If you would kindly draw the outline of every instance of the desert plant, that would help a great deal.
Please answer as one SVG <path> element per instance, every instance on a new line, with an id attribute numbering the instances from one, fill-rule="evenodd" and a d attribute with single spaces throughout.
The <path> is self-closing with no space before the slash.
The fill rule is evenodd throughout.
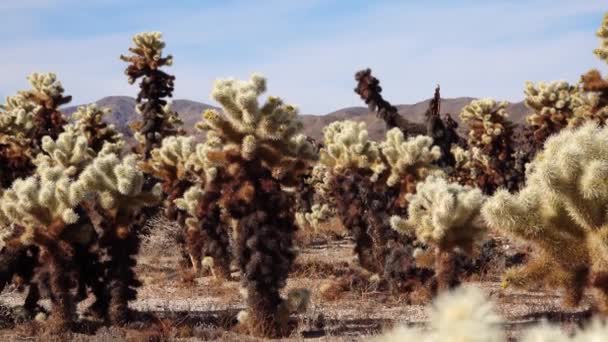
<path id="1" fill-rule="evenodd" d="M 522 175 L 514 169 L 515 161 L 514 157 L 513 124 L 507 119 L 506 102 L 497 102 L 491 99 L 481 99 L 473 101 L 462 109 L 460 116 L 462 121 L 468 124 L 469 128 L 468 142 L 469 148 L 478 148 L 486 157 L 487 163 L 483 165 L 472 164 L 477 167 L 481 166 L 482 170 L 468 170 L 470 179 L 487 194 L 491 194 L 499 188 L 504 187 L 511 190 L 518 188 Z"/>
<path id="2" fill-rule="evenodd" d="M 114 126 L 103 121 L 105 116 L 109 115 L 112 111 L 108 108 L 100 108 L 95 104 L 91 104 L 86 106 L 79 106 L 72 116 L 76 129 L 83 133 L 87 140 L 88 145 L 96 152 L 100 152 L 105 143 L 119 143 L 122 139 L 122 134 L 118 132 Z"/>
<path id="3" fill-rule="evenodd" d="M 391 217 L 391 226 L 396 230 L 405 234 L 414 234 L 418 240 L 429 246 L 433 257 L 438 286 L 440 290 L 452 288 L 459 283 L 458 272 L 455 261 L 456 248 L 469 254 L 473 253 L 475 245 L 485 233 L 485 227 L 480 220 L 480 210 L 484 197 L 479 189 L 464 186 L 454 183 L 450 183 L 441 177 L 431 175 L 425 181 L 418 184 L 416 188 L 416 193 L 408 195 L 408 218 L 404 219 L 398 216 Z"/>
<path id="4" fill-rule="evenodd" d="M 586 286 L 596 290 L 595 304 L 602 312 L 607 310 L 608 274 L 606 268 L 606 206 L 608 202 L 608 192 L 605 185 L 605 178 L 608 161 L 608 129 L 599 127 L 591 121 L 578 129 L 568 128 L 549 138 L 540 154 L 529 164 L 525 187 L 516 194 L 511 194 L 504 190 L 498 192 L 482 207 L 483 216 L 490 226 L 530 243 L 536 248 L 528 263 L 522 267 L 508 270 L 504 276 L 504 285 L 524 286 L 539 285 L 564 288 L 565 304 L 576 305 L 581 301 Z M 553 272 L 545 272 L 548 266 Z"/>
<path id="5" fill-rule="evenodd" d="M 144 175 L 137 166 L 137 156 L 129 155 L 122 158 L 114 153 L 105 153 L 98 156 L 83 170 L 75 184 L 88 189 L 92 193 L 96 194 L 97 205 L 92 208 L 101 217 L 100 228 L 99 246 L 107 256 L 102 265 L 104 269 L 109 303 L 102 303 L 110 306 L 98 308 L 102 312 L 107 311 L 110 321 L 114 323 L 123 324 L 129 319 L 128 302 L 136 298 L 136 289 L 140 284 L 136 278 L 133 268 L 136 264 L 134 257 L 138 251 L 140 239 L 139 233 L 143 224 L 138 216 L 141 209 L 145 207 L 156 205 L 160 202 L 162 190 L 158 184 L 149 189 L 144 186 L 145 180 Z"/>
<path id="6" fill-rule="evenodd" d="M 279 292 L 284 286 L 295 256 L 293 241 L 296 226 L 294 222 L 293 194 L 281 190 L 286 186 L 294 186 L 310 164 L 318 158 L 314 149 L 305 136 L 297 133 L 303 126 L 297 119 L 297 109 L 270 95 L 264 104 L 259 104 L 257 99 L 266 89 L 266 79 L 254 74 L 249 81 L 219 80 L 215 82 L 211 96 L 223 106 L 224 116 L 211 109 L 205 112 L 200 127 L 207 130 L 208 138 L 220 140 L 221 144 L 218 148 L 209 149 L 205 154 L 211 165 L 220 168 L 214 179 L 205 185 L 203 200 L 199 203 L 199 212 L 208 215 L 216 213 L 215 203 L 219 203 L 232 219 L 239 220 L 236 227 L 235 254 L 241 271 L 248 304 L 247 323 L 255 334 L 273 335 L 285 333 L 287 318 L 281 306 L 289 305 L 280 296 Z"/>
<path id="7" fill-rule="evenodd" d="M 41 74 L 34 73 L 27 77 L 32 89 L 23 91 L 19 91 L 17 95 L 7 97 L 5 105 L 0 105 L 0 160 L 3 166 L 0 170 L 0 185 L 8 188 L 15 179 L 33 174 L 35 166 L 30 162 L 40 150 L 40 145 L 43 137 L 47 135 L 54 139 L 63 129 L 63 125 L 67 122 L 57 108 L 61 105 L 69 102 L 72 97 L 63 95 L 64 90 L 54 73 Z"/>
<path id="8" fill-rule="evenodd" d="M 368 106 L 369 110 L 376 113 L 378 117 L 384 121 L 388 129 L 399 128 L 406 136 L 425 134 L 426 130 L 422 125 L 418 125 L 410 122 L 401 116 L 398 112 L 397 108 L 384 99 L 381 94 L 382 90 L 380 86 L 380 81 L 371 74 L 370 68 L 358 71 L 355 75 L 355 79 L 357 82 L 357 86 L 354 90 Z"/>
<path id="9" fill-rule="evenodd" d="M 121 55 L 120 58 L 129 64 L 124 73 L 129 77 L 130 85 L 143 76 L 140 85 L 140 90 L 136 99 L 137 103 L 136 109 L 138 113 L 142 115 L 142 121 L 134 123 L 131 127 L 136 131 L 135 136 L 140 145 L 138 151 L 147 158 L 152 150 L 160 145 L 164 137 L 176 134 L 179 130 L 178 127 L 181 123 L 176 113 L 170 110 L 166 97 L 171 97 L 174 89 L 174 83 L 175 77 L 159 69 L 164 66 L 171 66 L 174 58 L 170 55 L 162 56 L 165 45 L 160 32 L 146 32 L 137 34 L 133 38 L 134 47 L 128 48 L 132 55 L 128 56 Z"/>
<path id="10" fill-rule="evenodd" d="M 372 238 L 367 229 L 367 224 L 365 214 L 370 201 L 369 195 L 373 195 L 373 183 L 380 183 L 379 178 L 385 171 L 387 167 L 382 158 L 380 148 L 377 142 L 369 140 L 365 123 L 357 123 L 353 121 L 339 121 L 332 123 L 324 128 L 324 147 L 320 152 L 320 163 L 327 167 L 330 173 L 330 183 L 331 195 L 335 198 L 336 208 L 344 226 L 350 231 L 355 240 L 355 250 L 361 266 L 373 272 L 380 272 L 381 268 L 374 255 Z M 382 190 L 378 193 L 384 195 Z"/>
<path id="11" fill-rule="evenodd" d="M 441 152 L 441 157 L 435 162 L 442 167 L 450 167 L 454 166 L 455 161 L 453 156 L 450 152 L 452 145 L 459 145 L 463 143 L 463 139 L 458 134 L 456 130 L 458 126 L 457 122 L 453 120 L 449 114 L 446 114 L 444 119 L 440 118 L 441 106 L 440 86 L 437 84 L 433 98 L 430 100 L 429 105 L 425 113 L 426 129 L 426 135 L 430 137 L 435 145 L 438 146 Z"/>

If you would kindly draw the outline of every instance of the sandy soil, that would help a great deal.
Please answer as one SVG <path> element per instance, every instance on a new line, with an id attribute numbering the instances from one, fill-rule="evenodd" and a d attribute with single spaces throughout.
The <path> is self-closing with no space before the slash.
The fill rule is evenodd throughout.
<path id="1" fill-rule="evenodd" d="M 128 328 L 114 328 L 100 327 L 94 323 L 83 324 L 78 328 L 79 332 L 64 339 L 75 341 L 196 341 L 200 340 L 251 341 L 260 340 L 236 333 L 235 316 L 243 308 L 238 280 L 219 282 L 209 275 L 199 277 L 190 282 L 185 282 L 176 257 L 154 255 L 143 255 L 138 266 L 138 274 L 145 285 L 139 290 L 139 299 L 130 306 L 141 313 L 141 323 Z M 301 249 L 293 275 L 289 280 L 286 291 L 296 288 L 309 288 L 312 292 L 311 302 L 307 312 L 296 318 L 298 327 L 288 340 L 337 341 L 359 341 L 397 324 L 424 325 L 427 316 L 423 305 L 408 305 L 405 299 L 378 291 L 373 286 L 356 288 L 339 293 L 329 300 L 326 292 L 328 285 L 339 280 L 346 273 L 358 271 L 352 252 L 352 242 L 347 239 L 311 245 Z M 522 329 L 543 319 L 561 323 L 571 329 L 590 314 L 586 306 L 573 310 L 565 310 L 560 306 L 559 293 L 535 292 L 501 288 L 496 276 L 471 283 L 483 288 L 498 305 L 499 312 L 508 320 L 506 324 L 511 337 L 517 336 Z M 40 324 L 28 323 L 15 326 L 7 325 L 0 333 L 0 341 L 29 341 L 38 339 L 48 341 L 48 337 L 32 337 L 43 332 Z M 0 294 L 0 306 L 13 307 L 22 303 L 24 294 L 9 289 Z M 48 307 L 50 303 L 46 299 L 42 304 Z M 80 310 L 88 303 L 81 303 Z"/>

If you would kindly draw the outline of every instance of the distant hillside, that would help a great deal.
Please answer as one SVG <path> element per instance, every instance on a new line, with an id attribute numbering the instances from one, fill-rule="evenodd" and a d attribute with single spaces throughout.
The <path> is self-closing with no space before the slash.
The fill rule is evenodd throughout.
<path id="1" fill-rule="evenodd" d="M 304 125 L 304 133 L 316 139 L 322 139 L 322 128 L 334 121 L 347 119 L 366 122 L 371 139 L 381 140 L 386 130 L 384 122 L 378 119 L 364 107 L 348 107 L 323 115 L 301 115 L 301 119 Z M 108 122 L 115 124 L 119 131 L 128 136 L 132 136 L 127 123 L 138 120 L 138 115 L 135 111 L 135 99 L 127 96 L 109 96 L 96 101 L 98 105 L 112 109 L 112 115 L 108 117 Z M 200 120 L 202 111 L 209 108 L 217 108 L 208 104 L 187 100 L 174 100 L 172 108 L 179 113 L 185 124 L 185 129 L 191 133 L 195 133 L 194 124 Z M 431 99 L 414 104 L 397 105 L 400 114 L 412 122 L 422 123 L 424 114 Z M 442 99 L 441 106 L 441 114 L 451 113 L 453 119 L 460 122 L 458 114 L 462 108 L 475 98 L 461 97 L 452 99 Z M 511 103 L 507 109 L 512 120 L 516 123 L 522 123 L 528 111 L 523 102 Z M 78 106 L 71 106 L 63 109 L 64 113 L 71 115 Z M 466 128 L 460 125 L 461 130 Z"/>

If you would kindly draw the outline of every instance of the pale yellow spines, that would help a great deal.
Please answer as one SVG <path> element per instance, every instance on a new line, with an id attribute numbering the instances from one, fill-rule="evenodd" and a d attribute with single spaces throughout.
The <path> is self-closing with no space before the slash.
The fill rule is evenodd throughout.
<path id="1" fill-rule="evenodd" d="M 589 92 L 579 91 L 573 95 L 572 100 L 573 115 L 568 122 L 568 127 L 577 127 L 587 122 L 593 121 L 601 125 L 605 124 L 608 119 L 608 106 L 602 106 L 600 92 Z"/>
<path id="2" fill-rule="evenodd" d="M 93 129 L 99 129 L 98 125 L 102 125 L 104 117 L 105 117 L 111 114 L 111 108 L 99 107 L 97 104 L 93 103 L 85 106 L 79 106 L 72 116 L 76 129 L 82 132 Z M 114 141 L 122 140 L 122 134 L 118 132 L 113 124 L 108 124 L 103 130 L 103 132 L 94 132 L 99 136 L 104 136 L 107 140 Z"/>
<path id="3" fill-rule="evenodd" d="M 541 175 L 539 178 L 543 191 L 552 193 L 565 203 L 569 213 L 581 226 L 591 230 L 606 226 L 608 222 L 608 185 L 605 181 L 608 174 L 608 128 L 600 128 L 597 124 L 590 122 L 577 129 L 567 129 L 547 140 L 541 158 L 537 158 L 534 162 L 535 171 Z"/>
<path id="4" fill-rule="evenodd" d="M 41 99 L 51 99 L 61 97 L 64 92 L 64 87 L 63 89 L 61 82 L 57 78 L 56 73 L 33 73 L 27 77 L 28 80 L 33 89 L 32 90 L 38 94 Z"/>
<path id="5" fill-rule="evenodd" d="M 153 69 L 157 69 L 163 65 L 171 66 L 173 62 L 173 58 L 170 54 L 163 58 L 163 50 L 166 45 L 162 38 L 162 32 L 143 32 L 135 35 L 132 39 L 134 46 L 129 48 L 129 51 L 135 55 L 129 56 L 120 55 L 120 58 L 124 61 L 133 63 L 137 68 L 142 69 L 146 67 Z M 129 83 L 133 83 L 135 81 L 133 78 L 129 78 Z"/>
<path id="6" fill-rule="evenodd" d="M 385 141 L 380 144 L 380 148 L 390 168 L 390 174 L 387 180 L 387 185 L 392 186 L 396 185 L 406 175 L 411 175 L 415 177 L 419 180 L 425 179 L 429 174 L 440 171 L 438 167 L 434 166 L 432 163 L 441 157 L 441 152 L 438 146 L 433 146 L 433 139 L 427 136 L 419 135 L 406 140 L 402 131 L 396 127 L 387 132 Z"/>
<path id="7" fill-rule="evenodd" d="M 147 163 L 150 167 L 153 174 L 161 176 L 166 175 L 171 175 L 179 179 L 184 179 L 188 178 L 186 165 L 190 158 L 196 151 L 196 143 L 194 137 L 176 136 L 170 136 L 163 139 L 160 147 L 152 150 L 150 158 Z"/>
<path id="8" fill-rule="evenodd" d="M 80 171 L 94 158 L 95 154 L 93 150 L 88 147 L 87 140 L 84 136 L 71 125 L 64 126 L 65 131 L 60 134 L 55 141 L 47 135 L 42 138 L 42 152 L 37 155 L 34 163 L 38 168 L 45 167 L 61 166 L 65 169 L 66 175 L 73 176 Z"/>
<path id="9" fill-rule="evenodd" d="M 325 147 L 320 151 L 320 162 L 329 168 L 337 172 L 348 169 L 366 169 L 372 171 L 372 180 L 376 180 L 381 173 L 385 171 L 387 167 L 382 158 L 379 144 L 369 139 L 366 124 L 363 122 L 358 122 L 347 120 L 333 122 L 324 128 L 324 143 Z"/>
<path id="10" fill-rule="evenodd" d="M 193 229 L 194 230 L 198 229 L 199 220 L 197 219 L 197 215 L 198 205 L 204 194 L 204 190 L 202 189 L 200 185 L 194 185 L 184 192 L 182 197 L 174 200 L 174 204 L 181 210 L 185 211 L 189 216 L 185 222 L 189 229 Z"/>
<path id="11" fill-rule="evenodd" d="M 441 249 L 448 249 L 458 247 L 470 252 L 476 241 L 485 234 L 486 228 L 480 220 L 480 210 L 485 198 L 479 189 L 448 182 L 443 178 L 432 175 L 416 186 L 416 193 L 407 195 L 409 217 L 405 220 L 398 216 L 391 217 L 391 225 L 393 229 L 407 234 L 413 232 L 420 241 L 437 246 Z"/>
<path id="12" fill-rule="evenodd" d="M 6 103 L 0 106 L 0 132 L 12 135 L 18 138 L 27 138 L 30 133 L 35 127 L 34 119 L 36 112 L 42 107 L 27 99 L 23 95 L 19 94 L 14 96 L 10 96 L 6 98 Z"/>
<path id="13" fill-rule="evenodd" d="M 38 175 L 32 176 L 25 179 L 18 179 L 13 182 L 12 186 L 3 193 L 0 202 L 0 209 L 5 217 L 11 222 L 25 227 L 27 231 L 31 232 L 35 229 L 44 229 L 57 220 L 61 220 L 66 224 L 73 224 L 79 219 L 74 209 L 88 194 L 88 190 L 76 184 L 66 175 L 61 167 L 43 168 L 38 169 Z M 32 235 L 26 232 L 26 236 Z"/>
<path id="14" fill-rule="evenodd" d="M 199 181 L 203 182 L 210 182 L 217 176 L 218 168 L 222 164 L 215 163 L 207 157 L 210 152 L 220 152 L 224 146 L 222 141 L 214 131 L 209 131 L 204 142 L 196 145 L 194 153 L 191 154 L 185 164 L 185 168 L 192 174 L 196 176 Z"/>
<path id="15" fill-rule="evenodd" d="M 107 154 L 96 157 L 90 164 L 81 174 L 78 180 L 78 185 L 88 189 L 97 194 L 101 207 L 109 211 L 124 214 L 131 214 L 144 207 L 156 205 L 160 202 L 162 192 L 159 184 L 157 184 L 149 191 L 143 190 L 144 180 L 144 175 L 137 166 L 137 156 L 132 154 L 121 159 L 115 154 Z"/>
<path id="16" fill-rule="evenodd" d="M 508 102 L 498 102 L 493 99 L 485 98 L 486 99 L 473 100 L 461 110 L 460 115 L 463 122 L 468 123 L 479 121 L 482 125 L 479 127 L 474 127 L 469 133 L 469 141 L 475 145 L 492 143 L 496 138 L 505 132 L 504 122 L 508 116 L 506 109 Z M 477 136 L 480 132 L 481 134 Z"/>
<path id="17" fill-rule="evenodd" d="M 547 118 L 556 123 L 566 123 L 570 118 L 573 109 L 576 103 L 573 97 L 578 91 L 577 87 L 569 84 L 565 81 L 557 81 L 553 82 L 539 82 L 535 84 L 531 82 L 526 82 L 526 86 L 524 90 L 525 96 L 525 103 L 527 107 L 533 109 L 534 113 L 526 118 L 527 122 L 534 127 L 538 127 L 542 126 Z"/>
<path id="18" fill-rule="evenodd" d="M 317 229 L 321 223 L 327 222 L 327 221 L 336 214 L 327 204 L 318 204 L 316 203 L 311 206 L 310 212 L 301 213 L 301 212 L 296 213 L 296 218 L 299 224 L 309 226 L 314 229 Z"/>
<path id="19" fill-rule="evenodd" d="M 600 27 L 596 33 L 597 37 L 600 38 L 600 47 L 595 49 L 594 50 L 594 54 L 604 61 L 608 63 L 608 12 L 604 16 L 604 17 Z"/>
<path id="20" fill-rule="evenodd" d="M 266 78 L 255 74 L 247 81 L 229 79 L 216 81 L 212 93 L 212 98 L 219 102 L 223 109 L 223 116 L 214 110 L 206 110 L 203 114 L 203 121 L 196 126 L 200 129 L 213 132 L 222 142 L 222 150 L 237 150 L 243 159 L 250 160 L 259 159 L 265 167 L 269 169 L 275 178 L 282 179 L 284 176 L 301 172 L 303 164 L 311 163 L 317 159 L 317 153 L 306 137 L 297 133 L 303 128 L 302 124 L 297 118 L 298 112 L 296 107 L 285 103 L 278 97 L 269 96 L 264 104 L 260 104 L 257 99 L 266 89 Z"/>

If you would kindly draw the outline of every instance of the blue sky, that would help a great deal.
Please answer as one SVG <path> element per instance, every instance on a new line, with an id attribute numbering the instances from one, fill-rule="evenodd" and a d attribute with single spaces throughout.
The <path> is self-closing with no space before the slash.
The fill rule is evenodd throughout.
<path id="1" fill-rule="evenodd" d="M 473 96 L 515 101 L 522 99 L 525 80 L 565 80 L 576 82 L 581 74 L 592 67 L 608 70 L 591 52 L 599 43 L 594 34 L 608 5 L 598 0 L 447 1 L 281 0 L 255 1 L 55 0 L 1 0 L 0 9 L 0 96 L 4 97 L 27 87 L 26 76 L 32 72 L 52 71 L 57 73 L 68 93 L 74 96 L 73 104 L 87 103 L 108 95 L 135 95 L 138 87 L 128 84 L 123 72 L 125 65 L 117 56 L 127 52 L 133 34 L 144 31 L 162 31 L 167 42 L 166 52 L 174 54 L 174 65 L 166 70 L 177 76 L 175 97 L 210 103 L 209 94 L 214 79 L 229 77 L 246 78 L 253 72 L 260 72 L 269 78 L 269 92 L 299 106 L 303 113 L 323 114 L 347 106 L 362 105 L 354 91 L 353 72 L 365 67 L 371 67 L 384 86 L 386 97 L 394 103 L 413 103 L 429 97 L 436 83 L 441 83 L 443 97 Z"/>

